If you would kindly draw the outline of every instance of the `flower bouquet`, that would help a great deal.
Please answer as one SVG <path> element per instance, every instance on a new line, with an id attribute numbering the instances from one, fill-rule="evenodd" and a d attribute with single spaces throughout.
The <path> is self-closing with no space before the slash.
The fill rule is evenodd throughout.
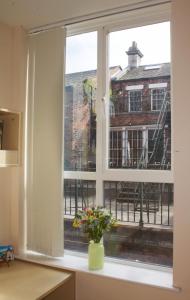
<path id="1" fill-rule="evenodd" d="M 78 212 L 75 217 L 73 223 L 73 228 L 82 228 L 83 232 L 87 234 L 89 240 L 88 255 L 89 269 L 94 270 L 103 268 L 104 260 L 104 247 L 102 241 L 103 236 L 104 232 L 108 231 L 117 224 L 115 218 L 103 208 L 99 207 L 95 208 L 86 208 Z"/>

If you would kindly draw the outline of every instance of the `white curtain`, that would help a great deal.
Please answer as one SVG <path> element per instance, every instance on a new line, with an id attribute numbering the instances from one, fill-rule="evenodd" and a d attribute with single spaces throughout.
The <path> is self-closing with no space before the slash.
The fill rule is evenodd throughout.
<path id="1" fill-rule="evenodd" d="M 27 164 L 27 249 L 43 253 L 52 256 L 59 256 L 63 254 L 63 204 L 62 183 L 63 185 L 62 170 L 63 121 L 63 74 L 65 34 L 65 30 L 61 28 L 38 33 L 29 37 L 29 45 L 28 100 L 28 131 Z"/>

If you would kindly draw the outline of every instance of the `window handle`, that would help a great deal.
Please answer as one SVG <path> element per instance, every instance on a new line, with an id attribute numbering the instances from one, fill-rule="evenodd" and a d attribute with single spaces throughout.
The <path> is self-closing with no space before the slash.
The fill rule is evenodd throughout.
<path id="1" fill-rule="evenodd" d="M 106 115 L 106 96 L 105 94 L 102 98 L 103 108 L 103 113 L 105 117 Z"/>

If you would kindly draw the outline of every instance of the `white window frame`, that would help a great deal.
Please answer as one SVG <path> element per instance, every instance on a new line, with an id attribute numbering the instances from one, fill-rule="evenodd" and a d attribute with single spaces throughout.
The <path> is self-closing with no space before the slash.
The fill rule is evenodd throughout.
<path id="1" fill-rule="evenodd" d="M 133 113 L 140 112 L 142 111 L 142 90 L 140 89 L 134 89 L 136 90 L 132 89 L 134 90 L 129 90 L 128 93 L 128 111 Z M 139 110 L 131 110 L 131 105 L 132 107 L 131 102 L 131 93 L 132 93 L 135 92 L 140 92 L 140 99 L 141 107 L 140 107 L 141 109 Z"/>
<path id="2" fill-rule="evenodd" d="M 98 41 L 97 80 L 97 95 L 96 108 L 97 118 L 96 141 L 96 172 L 64 171 L 64 179 L 96 180 L 96 205 L 103 205 L 103 181 L 124 181 L 149 182 L 174 183 L 173 172 L 173 153 L 171 159 L 172 163 L 171 170 L 158 170 L 110 169 L 108 165 L 109 160 L 108 156 L 109 142 L 109 81 L 108 58 L 108 36 L 110 32 L 158 23 L 170 20 L 170 4 L 161 4 L 158 8 L 151 7 L 116 15 L 109 17 L 100 18 L 96 20 L 83 22 L 80 24 L 76 24 L 67 26 L 67 36 L 75 35 L 87 32 L 96 31 L 98 32 Z"/>
<path id="3" fill-rule="evenodd" d="M 163 88 L 166 88 L 167 87 L 167 83 L 155 83 L 153 84 L 149 84 L 149 89 Z"/>
<path id="4" fill-rule="evenodd" d="M 129 91 L 138 90 L 142 90 L 144 87 L 144 85 L 130 85 L 126 87 L 126 90 Z"/>
<path id="5" fill-rule="evenodd" d="M 158 112 L 161 110 L 157 109 L 153 109 L 153 91 L 156 90 L 165 90 L 166 92 L 166 86 L 161 86 L 163 87 L 157 87 L 151 88 L 151 111 L 154 112 Z"/>

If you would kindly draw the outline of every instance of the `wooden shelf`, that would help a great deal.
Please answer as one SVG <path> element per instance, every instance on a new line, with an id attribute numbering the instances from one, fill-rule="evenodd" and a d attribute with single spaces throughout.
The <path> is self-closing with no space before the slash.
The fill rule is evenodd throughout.
<path id="1" fill-rule="evenodd" d="M 16 166 L 18 165 L 19 159 L 18 154 L 19 156 L 18 150 L 0 150 L 0 167 L 12 166 Z"/>
<path id="2" fill-rule="evenodd" d="M 0 167 L 15 166 L 19 165 L 20 163 L 20 152 L 21 146 L 20 148 L 21 140 L 21 113 L 17 112 L 15 112 L 0 108 Z"/>

